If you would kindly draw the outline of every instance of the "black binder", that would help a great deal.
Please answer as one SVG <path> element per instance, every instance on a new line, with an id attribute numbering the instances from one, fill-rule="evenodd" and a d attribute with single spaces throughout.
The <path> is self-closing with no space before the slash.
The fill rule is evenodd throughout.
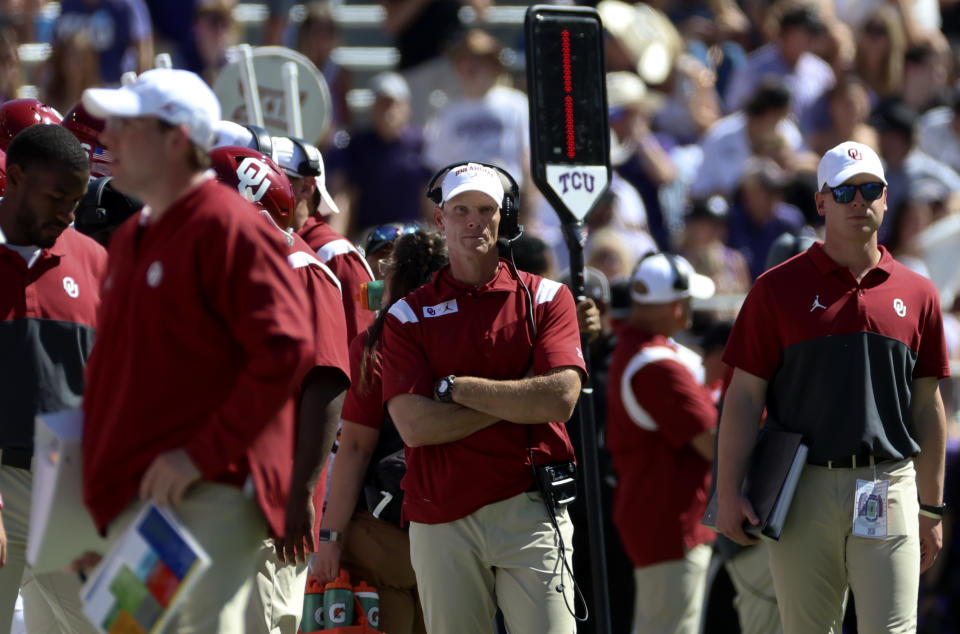
<path id="1" fill-rule="evenodd" d="M 779 540 L 785 520 L 807 457 L 808 449 L 802 442 L 802 435 L 798 433 L 762 428 L 759 433 L 756 444 L 750 458 L 742 487 L 743 494 L 751 503 L 760 522 L 756 527 L 746 522 L 744 529 L 747 534 L 772 540 Z M 714 481 L 706 511 L 702 520 L 703 525 L 716 530 L 717 502 L 716 485 Z"/>

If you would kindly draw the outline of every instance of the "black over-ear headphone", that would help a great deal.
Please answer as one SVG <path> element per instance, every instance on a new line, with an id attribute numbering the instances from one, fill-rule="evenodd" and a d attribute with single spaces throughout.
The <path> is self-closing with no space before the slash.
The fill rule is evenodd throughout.
<path id="1" fill-rule="evenodd" d="M 304 176 L 312 176 L 316 177 L 321 175 L 321 165 L 322 159 L 319 151 L 316 147 L 297 137 L 289 136 L 288 138 L 292 141 L 294 145 L 300 149 L 306 158 L 306 160 L 300 162 L 296 169 L 297 173 Z"/>
<path id="2" fill-rule="evenodd" d="M 495 165 L 476 161 L 452 163 L 438 171 L 431 179 L 427 187 L 427 197 L 438 206 L 443 205 L 443 195 L 439 181 L 452 169 L 470 164 L 476 164 L 492 169 L 499 175 L 504 192 L 503 198 L 500 202 L 500 211 L 501 215 L 498 232 L 499 238 L 511 242 L 516 240 L 523 234 L 523 226 L 519 224 L 518 213 L 519 187 L 515 179 L 505 170 Z"/>
<path id="3" fill-rule="evenodd" d="M 689 276 L 679 268 L 674 255 L 664 251 L 665 252 L 648 252 L 643 256 L 637 266 L 645 260 L 658 255 L 663 255 L 667 261 L 673 273 L 674 281 L 672 286 L 673 290 L 680 292 L 687 292 L 690 288 L 690 283 Z"/>
<path id="4" fill-rule="evenodd" d="M 273 157 L 272 139 L 268 131 L 263 127 L 252 124 L 244 124 L 244 127 L 253 135 L 253 139 L 255 143 L 255 149 L 263 154 Z"/>

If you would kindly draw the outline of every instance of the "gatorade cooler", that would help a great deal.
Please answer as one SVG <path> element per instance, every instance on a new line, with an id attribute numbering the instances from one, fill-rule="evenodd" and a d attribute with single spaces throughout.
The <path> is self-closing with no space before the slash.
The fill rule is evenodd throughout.
<path id="1" fill-rule="evenodd" d="M 379 596 L 376 589 L 367 585 L 363 580 L 358 585 L 354 587 L 353 591 L 359 607 L 360 616 L 371 628 L 375 629 L 379 628 Z"/>
<path id="2" fill-rule="evenodd" d="M 316 578 L 311 576 L 308 579 L 305 591 L 302 615 L 300 629 L 300 634 L 315 634 L 320 632 L 325 628 L 324 619 L 324 587 Z"/>
<path id="3" fill-rule="evenodd" d="M 345 570 L 341 569 L 336 580 L 328 583 L 324 589 L 323 598 L 323 624 L 325 629 L 333 629 L 352 625 L 354 620 L 354 599 L 352 586 L 349 579 L 349 573 Z"/>

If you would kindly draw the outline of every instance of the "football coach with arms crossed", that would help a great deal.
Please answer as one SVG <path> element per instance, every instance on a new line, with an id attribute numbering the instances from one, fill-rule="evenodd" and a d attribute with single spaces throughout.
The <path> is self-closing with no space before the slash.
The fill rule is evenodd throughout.
<path id="1" fill-rule="evenodd" d="M 516 235 L 516 185 L 504 172 L 486 164 L 470 163 L 447 167 L 433 180 L 427 194 L 436 204 L 433 220 L 446 237 L 450 263 L 425 285 L 391 306 L 383 335 L 383 400 L 408 448 L 403 512 L 409 524 L 411 555 L 428 631 L 489 634 L 497 605 L 503 610 L 508 631 L 568 634 L 574 631 L 572 565 L 572 524 L 565 509 L 545 485 L 539 494 L 534 474 L 569 473 L 574 454 L 564 423 L 572 414 L 585 372 L 573 295 L 564 285 L 524 272 L 518 272 L 497 254 L 497 234 Z"/>
<path id="2" fill-rule="evenodd" d="M 810 451 L 780 539 L 770 545 L 770 565 L 785 633 L 841 632 L 847 587 L 854 592 L 860 632 L 916 632 L 919 574 L 931 566 L 941 547 L 946 420 L 937 382 L 949 373 L 940 303 L 935 285 L 895 261 L 876 239 L 886 208 L 886 181 L 879 157 L 869 146 L 847 141 L 828 151 L 819 162 L 816 207 L 825 220 L 825 240 L 759 277 L 747 297 L 725 350 L 724 361 L 735 368 L 719 426 L 718 488 L 718 530 L 740 544 L 750 543 L 742 528 L 744 522 L 758 523 L 753 510 L 739 490 L 764 406 L 769 428 L 801 433 Z"/>

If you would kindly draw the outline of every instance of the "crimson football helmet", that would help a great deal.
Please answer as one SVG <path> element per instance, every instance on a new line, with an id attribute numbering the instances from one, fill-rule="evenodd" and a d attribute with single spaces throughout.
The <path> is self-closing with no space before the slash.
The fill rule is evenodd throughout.
<path id="1" fill-rule="evenodd" d="M 64 117 L 61 125 L 73 134 L 87 153 L 90 160 L 91 179 L 110 175 L 113 158 L 106 145 L 103 144 L 100 138 L 106 124 L 105 120 L 93 116 L 83 107 L 82 103 L 78 103 Z"/>
<path id="2" fill-rule="evenodd" d="M 4 196 L 6 184 L 6 155 L 4 151 L 0 150 L 0 197 Z"/>
<path id="3" fill-rule="evenodd" d="M 253 149 L 237 146 L 222 146 L 210 151 L 211 163 L 219 181 L 231 187 L 236 188 L 239 193 L 259 207 L 266 210 L 281 228 L 287 229 L 291 226 L 296 202 L 292 186 L 288 178 L 270 157 Z"/>
<path id="4" fill-rule="evenodd" d="M 48 124 L 59 125 L 63 117 L 53 108 L 35 99 L 15 99 L 4 102 L 0 107 L 0 149 L 6 151 L 15 136 L 26 127 L 37 124 Z"/>

